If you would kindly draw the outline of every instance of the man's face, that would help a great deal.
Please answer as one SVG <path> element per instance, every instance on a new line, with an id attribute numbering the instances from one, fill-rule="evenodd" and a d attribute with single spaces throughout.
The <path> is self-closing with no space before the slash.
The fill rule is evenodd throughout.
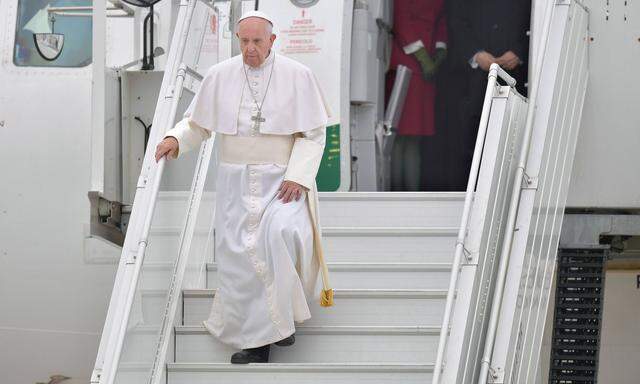
<path id="1" fill-rule="evenodd" d="M 275 40 L 276 36 L 268 31 L 269 22 L 261 18 L 255 17 L 250 17 L 240 22 L 237 34 L 240 43 L 240 47 L 243 57 L 244 62 L 251 67 L 257 67 L 264 62 Z"/>

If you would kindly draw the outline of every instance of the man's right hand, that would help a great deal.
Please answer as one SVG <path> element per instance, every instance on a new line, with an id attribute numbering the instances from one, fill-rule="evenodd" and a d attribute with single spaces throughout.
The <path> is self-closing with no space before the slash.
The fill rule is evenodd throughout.
<path id="1" fill-rule="evenodd" d="M 177 139 L 171 136 L 164 138 L 157 146 L 156 149 L 155 158 L 157 163 L 163 156 L 168 154 L 174 159 L 177 157 L 179 146 Z"/>

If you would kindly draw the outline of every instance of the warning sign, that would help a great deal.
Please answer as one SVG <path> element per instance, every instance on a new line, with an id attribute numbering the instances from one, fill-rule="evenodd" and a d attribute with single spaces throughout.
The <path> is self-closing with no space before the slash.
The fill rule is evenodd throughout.
<path id="1" fill-rule="evenodd" d="M 281 29 L 280 36 L 282 39 L 281 52 L 284 54 L 299 54 L 320 53 L 324 44 L 324 27 L 316 24 L 307 11 L 303 9 L 299 18 L 294 18 L 289 25 Z"/>

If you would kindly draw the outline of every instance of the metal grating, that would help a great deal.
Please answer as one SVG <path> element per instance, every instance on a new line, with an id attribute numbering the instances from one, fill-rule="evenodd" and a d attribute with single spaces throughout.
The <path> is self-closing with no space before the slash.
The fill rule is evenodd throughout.
<path id="1" fill-rule="evenodd" d="M 561 249 L 558 255 L 558 268 L 550 370 L 549 384 L 597 384 L 598 361 L 604 292 L 604 268 L 606 256 L 605 250 L 599 249 L 595 250 Z"/>

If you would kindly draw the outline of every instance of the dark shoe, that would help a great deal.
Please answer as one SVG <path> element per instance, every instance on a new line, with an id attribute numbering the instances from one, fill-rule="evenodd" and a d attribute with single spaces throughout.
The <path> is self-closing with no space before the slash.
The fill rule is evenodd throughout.
<path id="1" fill-rule="evenodd" d="M 264 346 L 255 348 L 245 349 L 239 352 L 233 354 L 231 358 L 231 363 L 234 364 L 261 363 L 268 363 L 269 358 L 270 344 Z"/>
<path id="2" fill-rule="evenodd" d="M 290 336 L 279 341 L 274 343 L 275 345 L 280 346 L 290 346 L 294 344 L 295 342 L 295 333 L 291 335 Z"/>

